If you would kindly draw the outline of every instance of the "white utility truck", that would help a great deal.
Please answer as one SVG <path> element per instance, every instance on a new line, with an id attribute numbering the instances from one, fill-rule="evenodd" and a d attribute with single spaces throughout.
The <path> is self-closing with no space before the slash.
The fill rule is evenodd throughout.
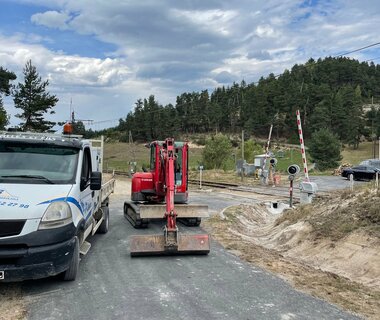
<path id="1" fill-rule="evenodd" d="M 91 234 L 107 232 L 109 227 L 109 197 L 114 189 L 114 178 L 102 185 L 103 140 L 83 140 L 80 136 L 66 135 L 11 132 L 0 132 L 0 281 L 20 281 L 28 279 L 36 279 L 61 274 L 64 280 L 75 280 L 78 271 L 80 254 L 86 254 L 91 246 L 86 240 Z"/>

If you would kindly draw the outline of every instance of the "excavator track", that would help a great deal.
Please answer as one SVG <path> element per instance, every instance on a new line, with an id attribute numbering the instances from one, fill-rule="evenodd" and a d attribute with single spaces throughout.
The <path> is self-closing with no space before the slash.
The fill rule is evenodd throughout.
<path id="1" fill-rule="evenodd" d="M 197 227 L 198 226 L 201 224 L 201 218 L 177 218 L 177 221 L 187 226 L 193 227 Z"/>
<path id="2" fill-rule="evenodd" d="M 137 229 L 146 228 L 148 227 L 150 219 L 140 217 L 140 204 L 133 202 L 129 201 L 125 201 L 124 204 L 124 215 L 127 220 L 131 223 L 133 227 Z M 197 217 L 195 218 L 177 218 L 178 222 L 180 222 L 186 226 L 195 227 L 199 226 L 201 222 L 201 218 Z M 164 220 L 163 216 L 161 220 Z M 144 207 L 150 207 L 148 206 L 150 205 L 146 206 Z M 155 217 L 156 219 L 160 217 Z"/>
<path id="3" fill-rule="evenodd" d="M 149 220 L 140 218 L 139 209 L 138 205 L 132 202 L 126 201 L 124 203 L 124 217 L 131 223 L 134 228 L 138 229 L 147 228 L 149 223 Z"/>

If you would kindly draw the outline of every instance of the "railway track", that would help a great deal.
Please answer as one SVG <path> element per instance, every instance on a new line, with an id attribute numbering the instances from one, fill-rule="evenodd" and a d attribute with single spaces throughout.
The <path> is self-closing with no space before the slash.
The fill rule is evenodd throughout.
<path id="1" fill-rule="evenodd" d="M 275 196 L 284 197 L 289 197 L 289 186 L 277 186 L 275 187 L 267 185 L 262 185 L 248 186 L 240 185 L 236 183 L 232 183 L 211 181 L 202 181 L 202 187 L 211 187 L 236 191 L 257 193 L 258 194 Z M 123 176 L 130 176 L 130 172 L 120 171 L 115 170 L 111 172 L 116 175 Z M 293 197 L 299 200 L 300 196 L 300 192 L 298 188 L 294 186 L 293 193 Z M 189 179 L 188 182 L 193 185 L 199 185 L 199 179 Z M 318 197 L 322 197 L 327 196 L 328 192 L 320 190 L 317 194 Z"/>
<path id="2" fill-rule="evenodd" d="M 247 186 L 241 185 L 234 183 L 230 183 L 210 181 L 202 181 L 202 186 L 226 189 L 236 191 L 246 192 L 250 192 L 259 194 L 276 196 L 285 197 L 289 197 L 289 188 L 284 186 L 277 186 L 275 187 L 262 185 L 252 186 Z M 193 179 L 189 179 L 189 183 L 195 185 L 199 185 L 199 180 Z M 295 190 L 294 195 L 295 198 L 300 198 L 299 190 Z"/>
<path id="3" fill-rule="evenodd" d="M 202 181 L 202 186 L 206 186 L 211 187 L 227 189 L 236 191 L 249 192 L 266 195 L 278 196 L 285 197 L 289 197 L 289 186 L 278 186 L 274 187 L 270 185 L 260 185 L 260 184 L 253 186 L 247 186 L 241 185 L 234 183 L 229 183 L 210 181 Z M 299 188 L 295 186 L 293 189 L 293 197 L 300 199 L 300 192 Z M 324 197 L 328 195 L 328 191 L 319 190 L 316 196 L 319 197 Z M 195 179 L 189 179 L 189 183 L 195 185 L 199 185 L 199 180 Z"/>
<path id="4" fill-rule="evenodd" d="M 202 186 L 207 186 L 221 188 L 235 188 L 239 187 L 239 184 L 232 183 L 228 183 L 211 181 L 203 181 L 202 179 Z M 198 184 L 199 186 L 199 180 L 195 179 L 190 179 L 187 181 L 191 184 Z"/>

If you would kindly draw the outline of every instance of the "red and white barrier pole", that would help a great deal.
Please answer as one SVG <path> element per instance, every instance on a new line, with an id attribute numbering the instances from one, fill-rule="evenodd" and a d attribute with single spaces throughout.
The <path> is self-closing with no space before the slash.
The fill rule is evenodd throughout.
<path id="1" fill-rule="evenodd" d="M 271 138 L 273 126 L 273 123 L 270 127 L 270 129 L 268 139 L 265 148 L 265 155 L 262 168 L 262 172 L 264 175 L 264 170 L 266 170 L 267 158 L 268 160 L 269 154 L 269 149 Z M 268 176 L 264 178 L 264 183 L 267 184 L 268 182 Z"/>
<path id="2" fill-rule="evenodd" d="M 305 177 L 305 181 L 310 181 L 309 178 L 307 164 L 305 148 L 304 143 L 302 128 L 300 114 L 299 110 L 298 109 L 296 113 L 297 115 L 297 122 L 299 135 L 301 150 L 303 164 Z"/>

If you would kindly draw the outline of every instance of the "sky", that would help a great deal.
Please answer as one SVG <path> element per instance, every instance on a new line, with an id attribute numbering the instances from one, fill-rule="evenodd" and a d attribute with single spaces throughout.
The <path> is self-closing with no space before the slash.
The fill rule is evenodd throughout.
<path id="1" fill-rule="evenodd" d="M 376 0 L 268 0 L 264 1 L 246 0 L 119 0 L 0 0 L 0 66 L 16 73 L 17 79 L 13 83 L 23 82 L 23 68 L 30 59 L 43 80 L 49 80 L 48 91 L 58 97 L 59 101 L 54 109 L 56 113 L 46 118 L 55 121 L 69 120 L 70 110 L 74 110 L 76 119 L 93 121 L 91 125 L 85 122 L 86 127 L 95 130 L 114 126 L 132 110 L 137 100 L 153 94 L 160 104 L 175 103 L 177 96 L 184 92 L 208 90 L 242 81 L 253 82 L 272 73 L 278 74 L 298 63 L 305 63 L 308 59 L 339 55 L 380 41 L 380 2 Z M 375 64 L 380 62 L 380 44 L 348 55 L 348 57 L 362 61 L 372 60 Z M 10 117 L 11 126 L 19 124 L 21 120 L 13 116 L 19 111 L 14 108 L 12 98 L 4 98 L 4 106 Z"/>

